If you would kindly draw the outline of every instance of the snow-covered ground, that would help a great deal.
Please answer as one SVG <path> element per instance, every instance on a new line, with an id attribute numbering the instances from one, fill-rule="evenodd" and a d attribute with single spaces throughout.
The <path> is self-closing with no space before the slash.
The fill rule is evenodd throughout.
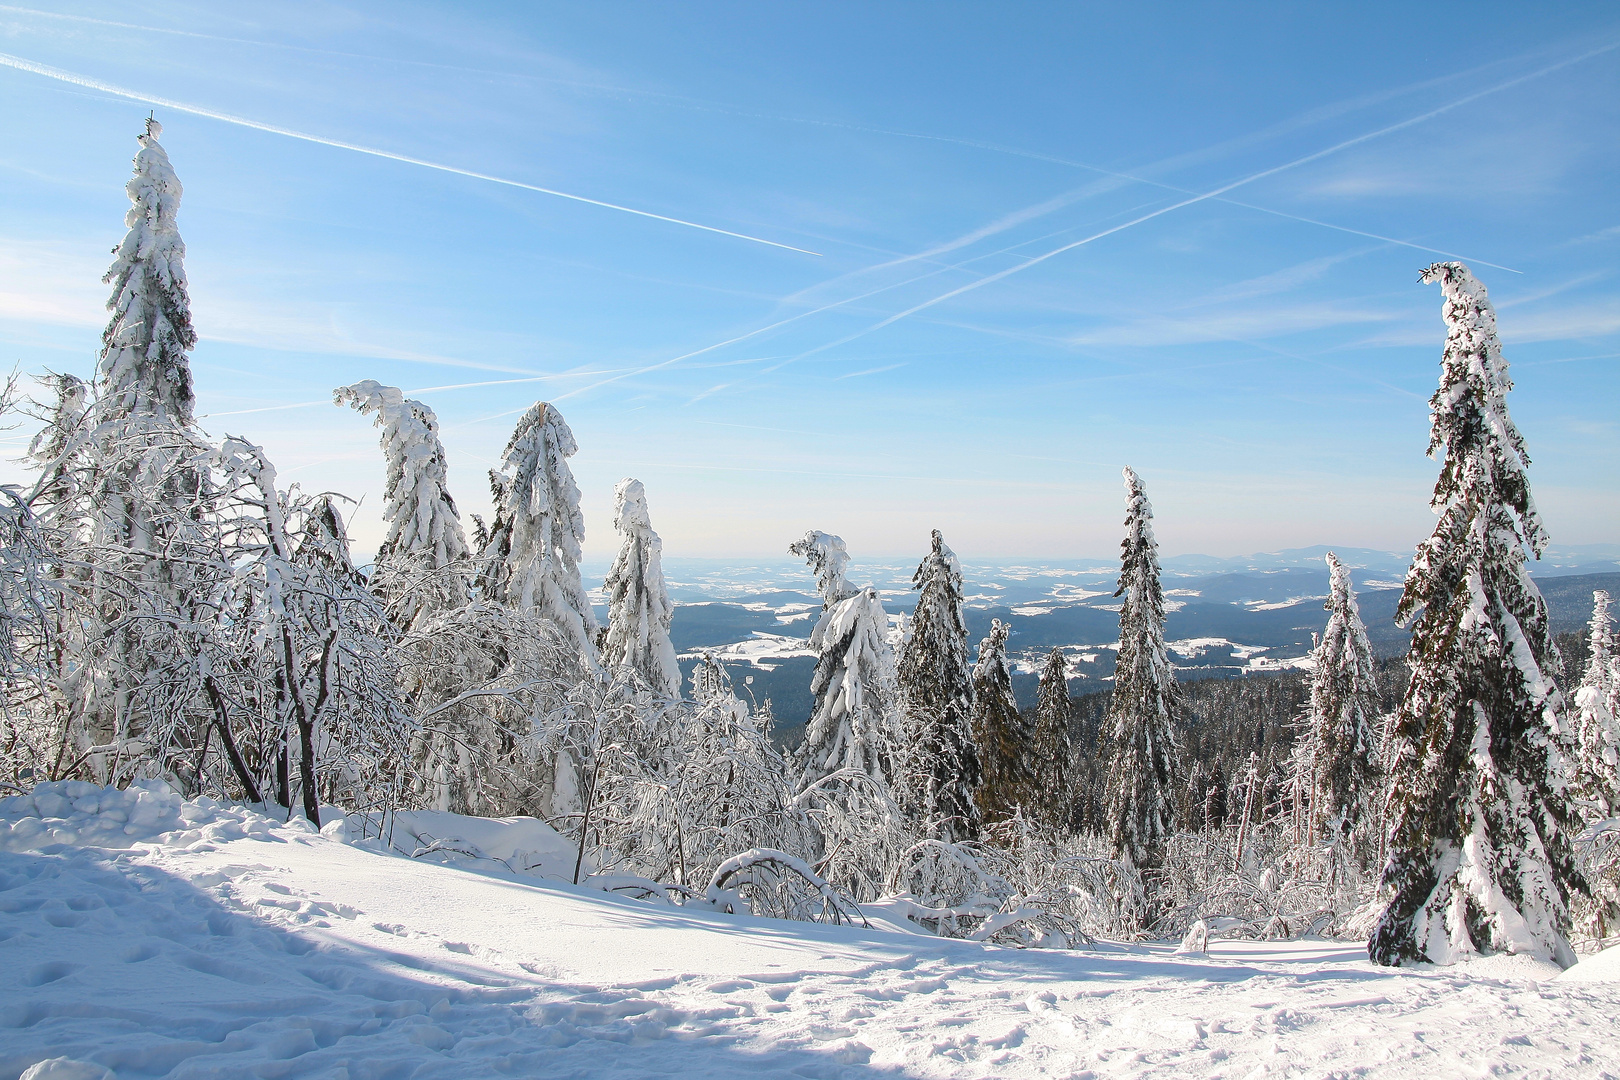
<path id="1" fill-rule="evenodd" d="M 121 1077 L 758 1077 L 1475 1076 L 1620 1076 L 1620 954 L 1601 954 L 1560 977 L 1556 968 L 1524 958 L 1493 958 L 1450 969 L 1383 970 L 1367 964 L 1359 947 L 1323 941 L 1265 944 L 1215 941 L 1210 955 L 1175 955 L 1171 947 L 1104 945 L 1080 952 L 1019 951 L 892 932 L 791 923 L 662 908 L 524 874 L 441 850 L 416 859 L 347 840 L 343 821 L 323 830 L 155 791 L 111 792 L 75 786 L 62 797 L 0 799 L 0 1080 L 57 1057 L 95 1064 Z M 537 823 L 462 822 L 482 850 L 518 867 L 556 872 L 556 837 Z M 446 817 L 416 819 L 405 847 L 458 827 Z M 75 1079 L 107 1074 L 64 1064 L 32 1075 Z"/>

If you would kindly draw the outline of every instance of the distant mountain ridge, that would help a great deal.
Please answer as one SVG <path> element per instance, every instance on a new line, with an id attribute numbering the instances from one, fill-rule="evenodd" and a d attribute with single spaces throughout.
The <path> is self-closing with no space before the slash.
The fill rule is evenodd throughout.
<path id="1" fill-rule="evenodd" d="M 1322 606 L 1328 587 L 1324 545 L 1229 559 L 1195 556 L 1166 559 L 1167 634 L 1180 679 L 1219 678 L 1298 666 L 1326 619 Z M 802 644 L 821 608 L 808 571 L 795 561 L 668 559 L 664 566 L 677 607 L 671 635 L 688 671 L 703 650 L 720 650 L 741 691 L 772 700 L 779 728 L 789 738 L 808 716 L 813 659 Z M 1032 703 L 1038 664 L 1053 647 L 1062 648 L 1070 661 L 1072 693 L 1104 688 L 1112 675 L 1117 634 L 1116 565 L 1092 560 L 1066 562 L 1010 559 L 965 561 L 968 630 L 975 646 L 997 617 L 1013 628 L 1008 650 L 1015 666 L 1015 690 L 1021 703 Z M 1532 569 L 1549 607 L 1555 632 L 1578 630 L 1590 619 L 1593 589 L 1620 590 L 1620 545 L 1554 548 Z M 1407 565 L 1407 558 L 1384 551 L 1333 548 L 1353 568 L 1352 576 L 1374 648 L 1382 656 L 1403 655 L 1409 636 L 1393 619 Z M 894 559 L 851 563 L 850 579 L 877 587 L 891 615 L 909 614 L 915 597 L 910 587 L 914 563 Z"/>

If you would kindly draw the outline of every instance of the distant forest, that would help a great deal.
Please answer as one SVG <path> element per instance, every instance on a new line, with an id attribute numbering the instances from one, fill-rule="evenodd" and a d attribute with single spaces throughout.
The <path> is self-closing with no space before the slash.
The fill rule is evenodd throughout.
<path id="1" fill-rule="evenodd" d="M 1194 828 L 1214 828 L 1233 823 L 1241 810 L 1229 796 L 1252 763 L 1265 784 L 1263 804 L 1268 818 L 1279 818 L 1290 812 L 1289 768 L 1298 730 L 1310 702 L 1311 674 L 1303 670 L 1228 678 L 1205 678 L 1180 684 L 1188 710 L 1180 733 L 1188 775 L 1177 809 L 1179 819 Z M 1100 729 L 1112 697 L 1107 689 L 1072 697 L 1070 735 L 1074 751 L 1068 776 L 1074 802 L 1069 826 L 1088 833 L 1104 827 L 1102 803 L 1107 761 L 1098 753 Z M 1407 688 L 1409 670 L 1404 657 L 1383 657 L 1376 662 L 1379 711 L 1386 715 L 1397 707 Z M 1575 687 L 1588 659 L 1588 629 L 1559 633 L 1555 637 L 1563 662 L 1559 685 Z M 1022 711 L 1033 721 L 1034 707 Z"/>

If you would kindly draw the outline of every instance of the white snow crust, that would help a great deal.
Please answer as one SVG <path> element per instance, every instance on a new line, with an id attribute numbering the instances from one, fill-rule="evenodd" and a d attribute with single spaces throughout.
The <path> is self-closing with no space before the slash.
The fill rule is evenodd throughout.
<path id="1" fill-rule="evenodd" d="M 451 836 L 484 852 L 454 865 L 348 837 L 354 823 L 338 818 L 322 830 L 207 800 L 185 802 L 157 784 L 123 792 L 70 782 L 0 801 L 0 1078 L 158 1077 L 681 1077 L 745 1078 L 1273 1076 L 1441 1077 L 1492 1075 L 1614 1076 L 1620 1056 L 1620 949 L 1594 956 L 1565 974 L 1525 957 L 1496 957 L 1445 968 L 1376 969 L 1357 943 L 1208 941 L 1208 953 L 1175 953 L 1175 944 L 1101 945 L 1081 952 L 1025 951 L 856 927 L 832 927 L 652 906 L 504 867 L 525 852 L 554 857 L 560 837 L 532 818 L 486 821 L 445 814 L 401 816 L 393 834 Z"/>

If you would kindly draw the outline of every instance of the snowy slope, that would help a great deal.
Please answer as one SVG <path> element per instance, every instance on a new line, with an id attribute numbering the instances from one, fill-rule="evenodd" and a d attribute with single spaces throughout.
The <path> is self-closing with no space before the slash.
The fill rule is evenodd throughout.
<path id="1" fill-rule="evenodd" d="M 341 822 L 321 833 L 235 808 L 180 800 L 159 790 L 120 793 L 75 786 L 71 799 L 0 799 L 0 1080 L 55 1056 L 96 1063 L 123 1077 L 643 1077 L 918 1077 L 1355 1075 L 1359 1076 L 1620 1075 L 1620 984 L 1613 956 L 1594 958 L 1588 982 L 1521 958 L 1497 958 L 1458 968 L 1391 971 L 1370 967 L 1359 948 L 1321 942 L 1270 944 L 1215 942 L 1211 956 L 1174 956 L 1170 948 L 1109 946 L 1077 953 L 1024 952 L 903 934 L 681 912 L 505 871 L 478 872 L 344 843 Z M 535 822 L 508 850 L 556 860 Z M 501 831 L 481 822 L 488 851 Z"/>

